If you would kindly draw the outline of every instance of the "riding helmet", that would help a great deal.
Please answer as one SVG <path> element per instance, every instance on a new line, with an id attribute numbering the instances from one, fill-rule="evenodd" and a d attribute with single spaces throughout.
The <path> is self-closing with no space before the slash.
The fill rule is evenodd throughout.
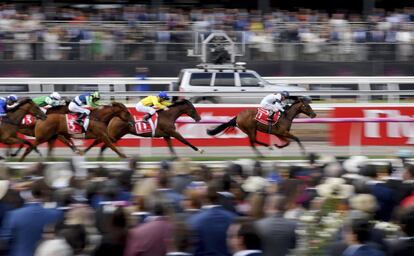
<path id="1" fill-rule="evenodd" d="M 60 100 L 61 99 L 61 95 L 57 92 L 52 92 L 50 95 L 51 98 L 56 100 Z"/>
<path id="2" fill-rule="evenodd" d="M 96 91 L 92 94 L 92 98 L 96 99 L 100 99 L 100 95 L 99 91 Z"/>
<path id="3" fill-rule="evenodd" d="M 286 98 L 290 96 L 288 95 L 290 95 L 288 91 L 283 91 L 281 94 L 282 96 Z"/>
<path id="4" fill-rule="evenodd" d="M 16 95 L 11 95 L 7 96 L 7 99 L 13 102 L 16 102 L 18 98 L 17 97 Z"/>
<path id="5" fill-rule="evenodd" d="M 163 91 L 161 91 L 158 95 L 158 97 L 162 99 L 167 100 L 169 99 L 169 97 L 167 93 Z"/>

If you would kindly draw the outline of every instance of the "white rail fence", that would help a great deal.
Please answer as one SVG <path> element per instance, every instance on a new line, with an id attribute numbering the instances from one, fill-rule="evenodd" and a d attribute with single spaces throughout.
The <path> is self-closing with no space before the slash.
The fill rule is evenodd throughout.
<path id="1" fill-rule="evenodd" d="M 311 89 L 305 92 L 300 92 L 300 95 L 329 97 L 334 96 L 357 96 L 360 102 L 364 102 L 368 100 L 370 96 L 387 96 L 388 101 L 398 101 L 401 96 L 414 96 L 414 76 L 370 77 L 363 76 L 345 77 L 341 76 L 329 77 L 307 77 L 264 77 L 264 79 L 274 84 L 286 84 L 295 85 Z M 126 97 L 137 97 L 151 94 L 150 90 L 146 92 L 140 91 L 127 91 L 128 85 L 162 85 L 169 86 L 172 82 L 176 82 L 178 78 L 172 77 L 150 77 L 144 80 L 140 80 L 134 77 L 76 77 L 54 78 L 39 78 L 27 77 L 25 78 L 0 78 L 0 95 L 5 95 L 11 92 L 19 94 L 32 96 L 44 94 L 56 90 L 61 91 L 63 96 L 73 96 L 78 94 L 79 90 L 69 90 L 64 86 L 77 85 L 94 86 L 102 92 L 104 98 L 123 99 Z M 173 96 L 204 96 L 237 97 L 257 97 L 270 93 L 269 91 L 251 92 L 176 92 L 169 92 Z M 344 85 L 355 85 L 357 90 L 347 89 Z M 312 90 L 312 85 L 322 85 L 319 89 Z M 16 89 L 6 89 L 9 86 L 16 86 Z M 23 86 L 22 89 L 18 89 L 17 86 Z M 382 85 L 377 88 L 376 85 Z"/>

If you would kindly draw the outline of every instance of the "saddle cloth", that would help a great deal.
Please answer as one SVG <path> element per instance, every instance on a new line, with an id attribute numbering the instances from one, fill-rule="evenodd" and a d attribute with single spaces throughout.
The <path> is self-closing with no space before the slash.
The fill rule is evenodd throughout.
<path id="1" fill-rule="evenodd" d="M 268 121 L 270 111 L 266 109 L 260 107 L 257 109 L 257 113 L 254 119 L 261 123 L 265 125 L 269 125 L 269 119 Z M 280 116 L 280 112 L 276 112 L 274 115 L 272 120 L 271 123 L 272 126 L 276 124 Z"/>
<path id="2" fill-rule="evenodd" d="M 77 118 L 77 114 L 66 114 L 66 119 L 67 129 L 69 134 L 82 134 L 84 130 L 85 131 L 87 130 L 89 123 L 89 118 L 84 117 L 83 120 L 83 130 L 82 127 L 77 123 L 76 122 Z"/>
<path id="3" fill-rule="evenodd" d="M 152 134 L 152 137 L 154 137 L 157 126 L 158 114 L 156 113 L 147 121 L 149 122 L 144 122 L 142 119 L 142 117 L 138 118 L 134 117 L 135 119 L 135 129 L 137 134 L 150 133 Z"/>
<path id="4" fill-rule="evenodd" d="M 30 114 L 28 114 L 24 116 L 22 120 L 22 125 L 31 125 L 35 123 L 36 121 L 34 116 Z"/>

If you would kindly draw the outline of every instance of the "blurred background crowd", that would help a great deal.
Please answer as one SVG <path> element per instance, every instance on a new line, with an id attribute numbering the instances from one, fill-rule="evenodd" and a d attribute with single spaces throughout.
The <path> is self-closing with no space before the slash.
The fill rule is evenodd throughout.
<path id="1" fill-rule="evenodd" d="M 201 42 L 212 30 L 225 30 L 238 45 L 240 51 L 245 51 L 244 60 L 307 60 L 330 61 L 381 60 L 409 60 L 413 55 L 414 29 L 414 8 L 410 7 L 388 11 L 381 9 L 373 9 L 371 13 L 363 14 L 344 12 L 329 13 L 321 10 L 301 9 L 289 11 L 275 9 L 268 12 L 243 9 L 207 8 L 185 8 L 163 7 L 155 8 L 144 5 L 88 5 L 46 6 L 6 4 L 0 4 L 0 59 L 11 60 L 172 60 L 193 60 L 187 54 L 187 50 L 193 48 L 196 41 Z"/>
<path id="2" fill-rule="evenodd" d="M 12 169 L 2 165 L 0 187 L 0 219 L 1 223 L 0 248 L 3 255 L 32 255 L 41 256 L 64 255 L 152 255 L 267 255 L 271 256 L 294 255 L 412 255 L 414 244 L 414 166 L 406 162 L 408 154 L 401 156 L 399 164 L 369 161 L 366 157 L 354 156 L 348 159 L 339 159 L 311 154 L 308 163 L 288 166 L 269 161 L 265 162 L 243 159 L 228 163 L 226 168 L 194 163 L 185 158 L 174 162 L 162 161 L 157 168 L 143 168 L 137 159 L 131 159 L 124 169 L 111 169 L 103 167 L 85 169 L 80 158 L 51 166 L 40 163 L 27 169 Z"/>

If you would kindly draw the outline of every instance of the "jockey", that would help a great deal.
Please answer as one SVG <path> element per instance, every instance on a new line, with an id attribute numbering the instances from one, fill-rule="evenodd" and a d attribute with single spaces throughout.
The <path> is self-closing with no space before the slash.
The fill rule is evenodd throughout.
<path id="1" fill-rule="evenodd" d="M 284 107 L 285 107 L 287 103 L 286 101 L 289 97 L 289 92 L 285 91 L 278 93 L 270 94 L 264 97 L 260 103 L 261 107 L 270 111 L 269 118 L 270 121 L 274 120 L 273 119 L 274 114 L 280 111 L 280 112 L 284 112 Z"/>
<path id="2" fill-rule="evenodd" d="M 93 108 L 99 106 L 98 101 L 100 98 L 100 94 L 98 91 L 94 91 L 96 92 L 90 93 L 82 94 L 75 97 L 70 103 L 68 107 L 69 111 L 76 113 L 78 113 L 78 117 L 76 121 L 79 125 L 83 125 L 82 119 L 87 116 L 90 114 L 90 110 L 83 107 L 84 105 L 88 106 L 93 107 Z"/>
<path id="3" fill-rule="evenodd" d="M 168 106 L 172 104 L 170 100 L 169 102 L 169 97 L 166 92 L 161 91 L 157 96 L 152 95 L 148 96 L 141 100 L 136 104 L 136 110 L 140 112 L 144 112 L 147 113 L 144 117 L 142 121 L 147 122 L 150 117 L 156 112 L 155 108 L 159 109 L 168 110 Z"/>
<path id="4" fill-rule="evenodd" d="M 16 103 L 18 99 L 16 95 L 10 95 L 6 97 L 0 97 L 0 118 L 1 118 L 7 115 L 7 110 L 11 109 L 15 103 Z"/>
<path id="5" fill-rule="evenodd" d="M 34 98 L 33 101 L 35 104 L 42 108 L 46 106 L 48 106 L 53 107 L 62 105 L 61 99 L 61 95 L 57 92 L 53 92 L 48 96 L 42 96 Z"/>

